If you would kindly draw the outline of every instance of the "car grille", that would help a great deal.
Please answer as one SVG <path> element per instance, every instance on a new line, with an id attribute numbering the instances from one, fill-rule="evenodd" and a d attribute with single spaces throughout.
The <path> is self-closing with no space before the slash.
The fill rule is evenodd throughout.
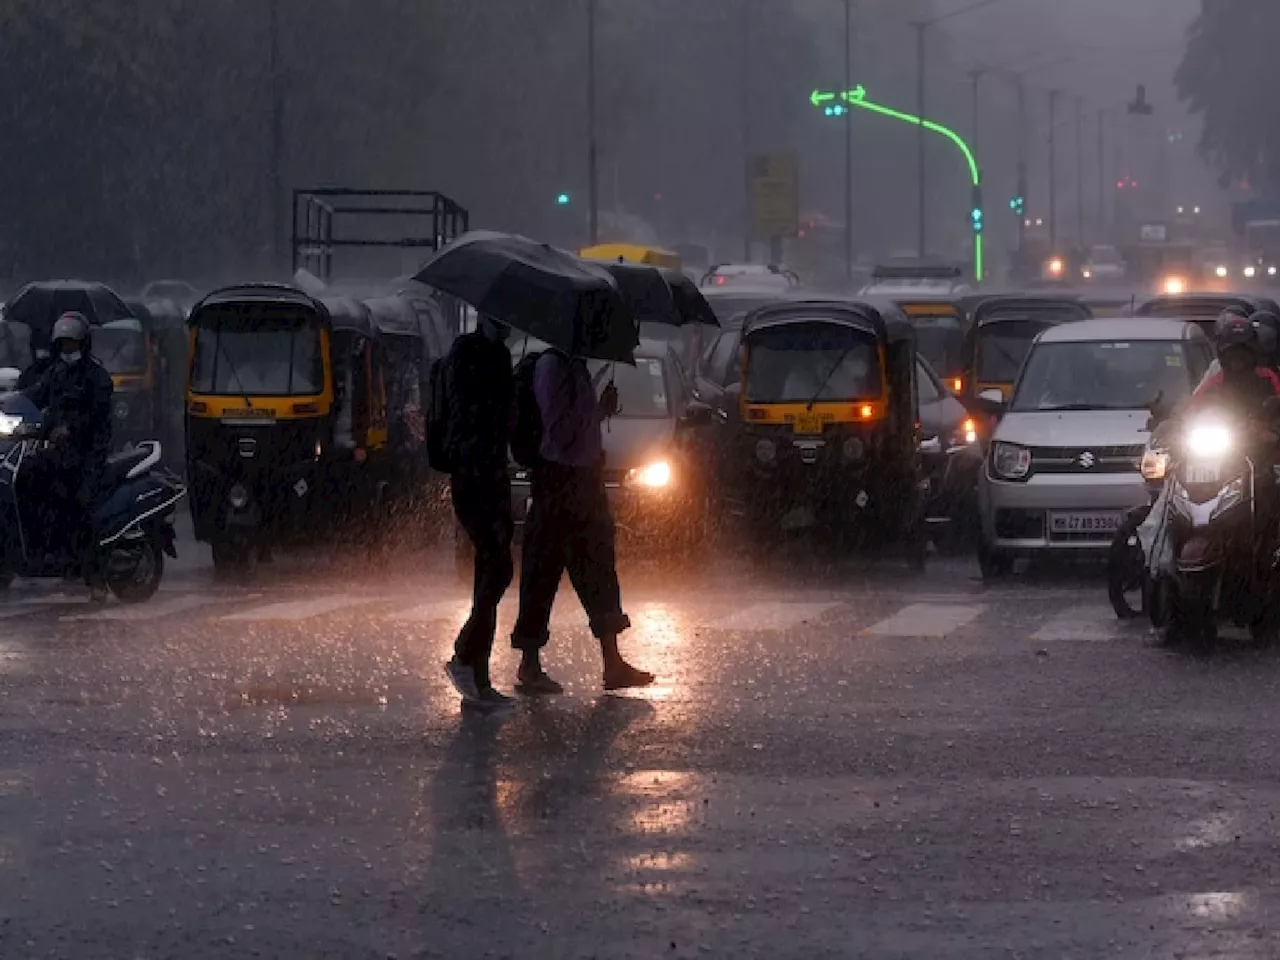
<path id="1" fill-rule="evenodd" d="M 1139 470 L 1145 446 L 1140 444 L 1125 446 L 1086 447 L 1032 447 L 1032 472 L 1042 474 L 1109 474 L 1134 472 Z"/>

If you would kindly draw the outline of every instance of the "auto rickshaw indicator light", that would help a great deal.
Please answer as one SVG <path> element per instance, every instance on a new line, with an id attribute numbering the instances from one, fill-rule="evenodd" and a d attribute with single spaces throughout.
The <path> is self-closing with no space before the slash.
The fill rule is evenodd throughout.
<path id="1" fill-rule="evenodd" d="M 872 418 L 874 414 L 874 409 L 872 405 L 868 404 L 863 404 L 860 408 L 859 412 L 862 419 L 866 420 Z"/>
<path id="2" fill-rule="evenodd" d="M 953 391 L 956 393 L 962 392 L 963 388 L 963 379 L 958 377 L 953 379 L 952 384 Z"/>

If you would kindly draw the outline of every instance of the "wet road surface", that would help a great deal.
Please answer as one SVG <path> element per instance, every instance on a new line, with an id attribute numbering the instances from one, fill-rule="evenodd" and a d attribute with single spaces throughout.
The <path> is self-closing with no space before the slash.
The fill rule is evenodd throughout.
<path id="1" fill-rule="evenodd" d="M 1094 573 L 1040 573 L 984 590 L 970 560 L 943 559 L 922 577 L 889 560 L 828 566 L 797 553 L 759 565 L 729 560 L 667 578 L 649 568 L 624 573 L 625 603 L 636 624 L 623 649 L 661 680 L 643 695 L 602 696 L 597 652 L 568 590 L 557 607 L 547 667 L 570 687 L 565 697 L 526 704 L 508 718 L 463 717 L 440 669 L 467 604 L 445 553 L 376 566 L 357 558 L 277 562 L 252 589 L 214 584 L 202 552 L 184 543 L 184 558 L 151 605 L 94 610 L 62 585 L 19 583 L 0 607 L 0 957 L 82 958 L 859 957 L 895 958 L 1096 957 L 1280 957 L 1276 811 L 1280 811 L 1280 654 L 1239 643 L 1207 661 L 1159 649 L 1142 626 L 1117 623 Z M 500 639 L 494 677 L 509 690 L 516 658 Z"/>

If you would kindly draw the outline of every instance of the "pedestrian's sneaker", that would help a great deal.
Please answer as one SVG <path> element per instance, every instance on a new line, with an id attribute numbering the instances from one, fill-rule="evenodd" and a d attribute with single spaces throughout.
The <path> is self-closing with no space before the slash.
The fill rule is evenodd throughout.
<path id="1" fill-rule="evenodd" d="M 462 697 L 464 704 L 480 702 L 480 692 L 477 685 L 473 666 L 462 663 L 456 656 L 445 664 L 445 672 L 452 684 Z"/>

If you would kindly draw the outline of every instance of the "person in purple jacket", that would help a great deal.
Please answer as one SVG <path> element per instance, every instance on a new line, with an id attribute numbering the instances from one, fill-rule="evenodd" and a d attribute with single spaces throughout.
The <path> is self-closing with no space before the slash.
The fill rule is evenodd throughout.
<path id="1" fill-rule="evenodd" d="M 601 644 L 605 690 L 647 686 L 654 681 L 654 675 L 631 666 L 619 653 L 617 636 L 631 625 L 622 608 L 615 553 L 615 531 L 604 481 L 603 421 L 618 411 L 617 389 L 610 383 L 598 400 L 586 362 L 549 349 L 537 359 L 532 384 L 542 423 L 540 459 L 531 472 L 532 502 L 525 528 L 518 615 L 511 642 L 522 654 L 515 690 L 524 694 L 557 694 L 564 689 L 544 671 L 539 654 L 549 641 L 549 622 L 559 583 L 565 570 L 587 614 L 591 630 Z"/>

